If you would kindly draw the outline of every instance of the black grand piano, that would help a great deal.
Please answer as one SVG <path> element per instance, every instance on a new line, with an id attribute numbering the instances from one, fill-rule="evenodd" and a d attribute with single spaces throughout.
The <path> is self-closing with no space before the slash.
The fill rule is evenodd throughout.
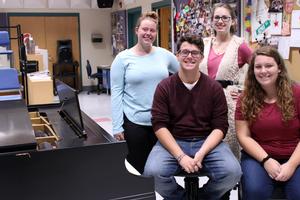
<path id="1" fill-rule="evenodd" d="M 59 138 L 54 149 L 46 147 L 37 150 L 37 146 L 36 138 L 28 112 L 28 109 L 23 100 L 10 100 L 8 101 L 0 101 L 0 191 L 1 199 L 8 200 L 105 200 L 155 199 L 154 182 L 152 178 L 139 176 L 134 175 L 128 172 L 125 166 L 125 160 L 127 153 L 127 147 L 125 142 L 117 142 L 103 129 L 88 116 L 84 112 L 80 111 L 84 128 L 84 132 L 75 131 L 74 126 L 63 119 L 65 116 L 60 112 L 62 105 L 49 107 L 44 106 L 35 108 L 39 113 L 43 113 L 47 118 Z"/>

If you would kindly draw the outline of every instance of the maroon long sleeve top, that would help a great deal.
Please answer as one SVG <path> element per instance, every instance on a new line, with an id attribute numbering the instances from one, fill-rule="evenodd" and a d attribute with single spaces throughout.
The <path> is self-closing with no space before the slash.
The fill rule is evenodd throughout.
<path id="1" fill-rule="evenodd" d="M 215 129 L 221 130 L 225 136 L 228 128 L 227 107 L 226 99 L 222 88 L 219 83 L 202 73 L 196 85 L 190 90 L 183 84 L 177 73 L 161 81 L 157 87 L 155 93 L 152 108 L 152 124 L 155 131 L 164 127 L 168 129 L 175 138 L 205 138 Z"/>

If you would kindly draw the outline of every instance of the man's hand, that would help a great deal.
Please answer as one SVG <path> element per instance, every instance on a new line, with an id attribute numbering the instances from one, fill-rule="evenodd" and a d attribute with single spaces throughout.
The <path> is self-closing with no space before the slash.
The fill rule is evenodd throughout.
<path id="1" fill-rule="evenodd" d="M 196 163 L 194 159 L 187 155 L 185 155 L 179 162 L 179 163 L 185 172 L 186 171 L 188 173 L 193 173 L 198 171 L 199 169 L 199 168 Z"/>
<path id="2" fill-rule="evenodd" d="M 202 167 L 202 162 L 205 155 L 199 150 L 195 155 L 194 159 L 196 163 L 200 170 Z"/>
<path id="3" fill-rule="evenodd" d="M 116 134 L 115 133 L 114 138 L 119 141 L 123 141 L 124 139 L 124 134 L 125 133 L 121 132 Z"/>

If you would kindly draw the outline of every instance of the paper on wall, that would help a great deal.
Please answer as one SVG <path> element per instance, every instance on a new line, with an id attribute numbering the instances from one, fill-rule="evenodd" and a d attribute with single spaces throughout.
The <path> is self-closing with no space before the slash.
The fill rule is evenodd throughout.
<path id="1" fill-rule="evenodd" d="M 300 36 L 299 38 L 300 33 L 300 29 L 291 29 L 290 44 L 291 47 L 300 47 Z"/>
<path id="2" fill-rule="evenodd" d="M 271 21 L 271 25 L 269 29 L 269 33 L 272 35 L 281 35 L 282 19 L 282 13 L 269 13 L 270 21 Z"/>
<path id="3" fill-rule="evenodd" d="M 289 37 L 281 36 L 283 37 L 278 37 L 278 51 L 281 55 L 283 58 L 284 59 L 289 59 L 290 47 L 290 37 Z"/>
<path id="4" fill-rule="evenodd" d="M 294 28 L 300 28 L 300 10 L 293 10 L 292 14 L 292 18 L 291 23 L 292 24 L 291 26 L 292 30 Z"/>
<path id="5" fill-rule="evenodd" d="M 257 5 L 253 7 L 251 15 L 251 33 L 252 39 L 251 37 L 252 42 L 257 42 L 255 41 L 259 40 L 264 37 L 264 33 L 269 34 L 265 31 L 271 26 L 268 14 L 268 8 L 265 3 L 265 1 L 252 0 L 252 5 Z"/>

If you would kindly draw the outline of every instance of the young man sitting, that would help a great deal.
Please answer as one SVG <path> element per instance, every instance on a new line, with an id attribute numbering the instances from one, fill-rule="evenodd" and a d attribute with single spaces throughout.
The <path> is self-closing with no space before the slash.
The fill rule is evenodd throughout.
<path id="1" fill-rule="evenodd" d="M 156 89 L 152 109 L 152 124 L 158 141 L 152 150 L 148 158 L 145 168 L 144 175 L 149 176 L 154 176 L 155 180 L 155 190 L 165 199 L 180 200 L 185 198 L 185 190 L 177 184 L 174 175 L 178 174 L 182 169 L 188 173 L 203 172 L 208 174 L 209 180 L 199 191 L 199 195 L 201 199 L 219 199 L 229 190 L 233 188 L 240 179 L 242 173 L 239 163 L 226 143 L 222 142 L 228 128 L 227 105 L 223 89 L 219 83 L 199 71 L 199 64 L 203 58 L 203 53 L 204 45 L 201 37 L 194 35 L 192 36 L 184 36 L 179 40 L 177 58 L 180 64 L 179 72 L 167 78 L 160 82 Z"/>

